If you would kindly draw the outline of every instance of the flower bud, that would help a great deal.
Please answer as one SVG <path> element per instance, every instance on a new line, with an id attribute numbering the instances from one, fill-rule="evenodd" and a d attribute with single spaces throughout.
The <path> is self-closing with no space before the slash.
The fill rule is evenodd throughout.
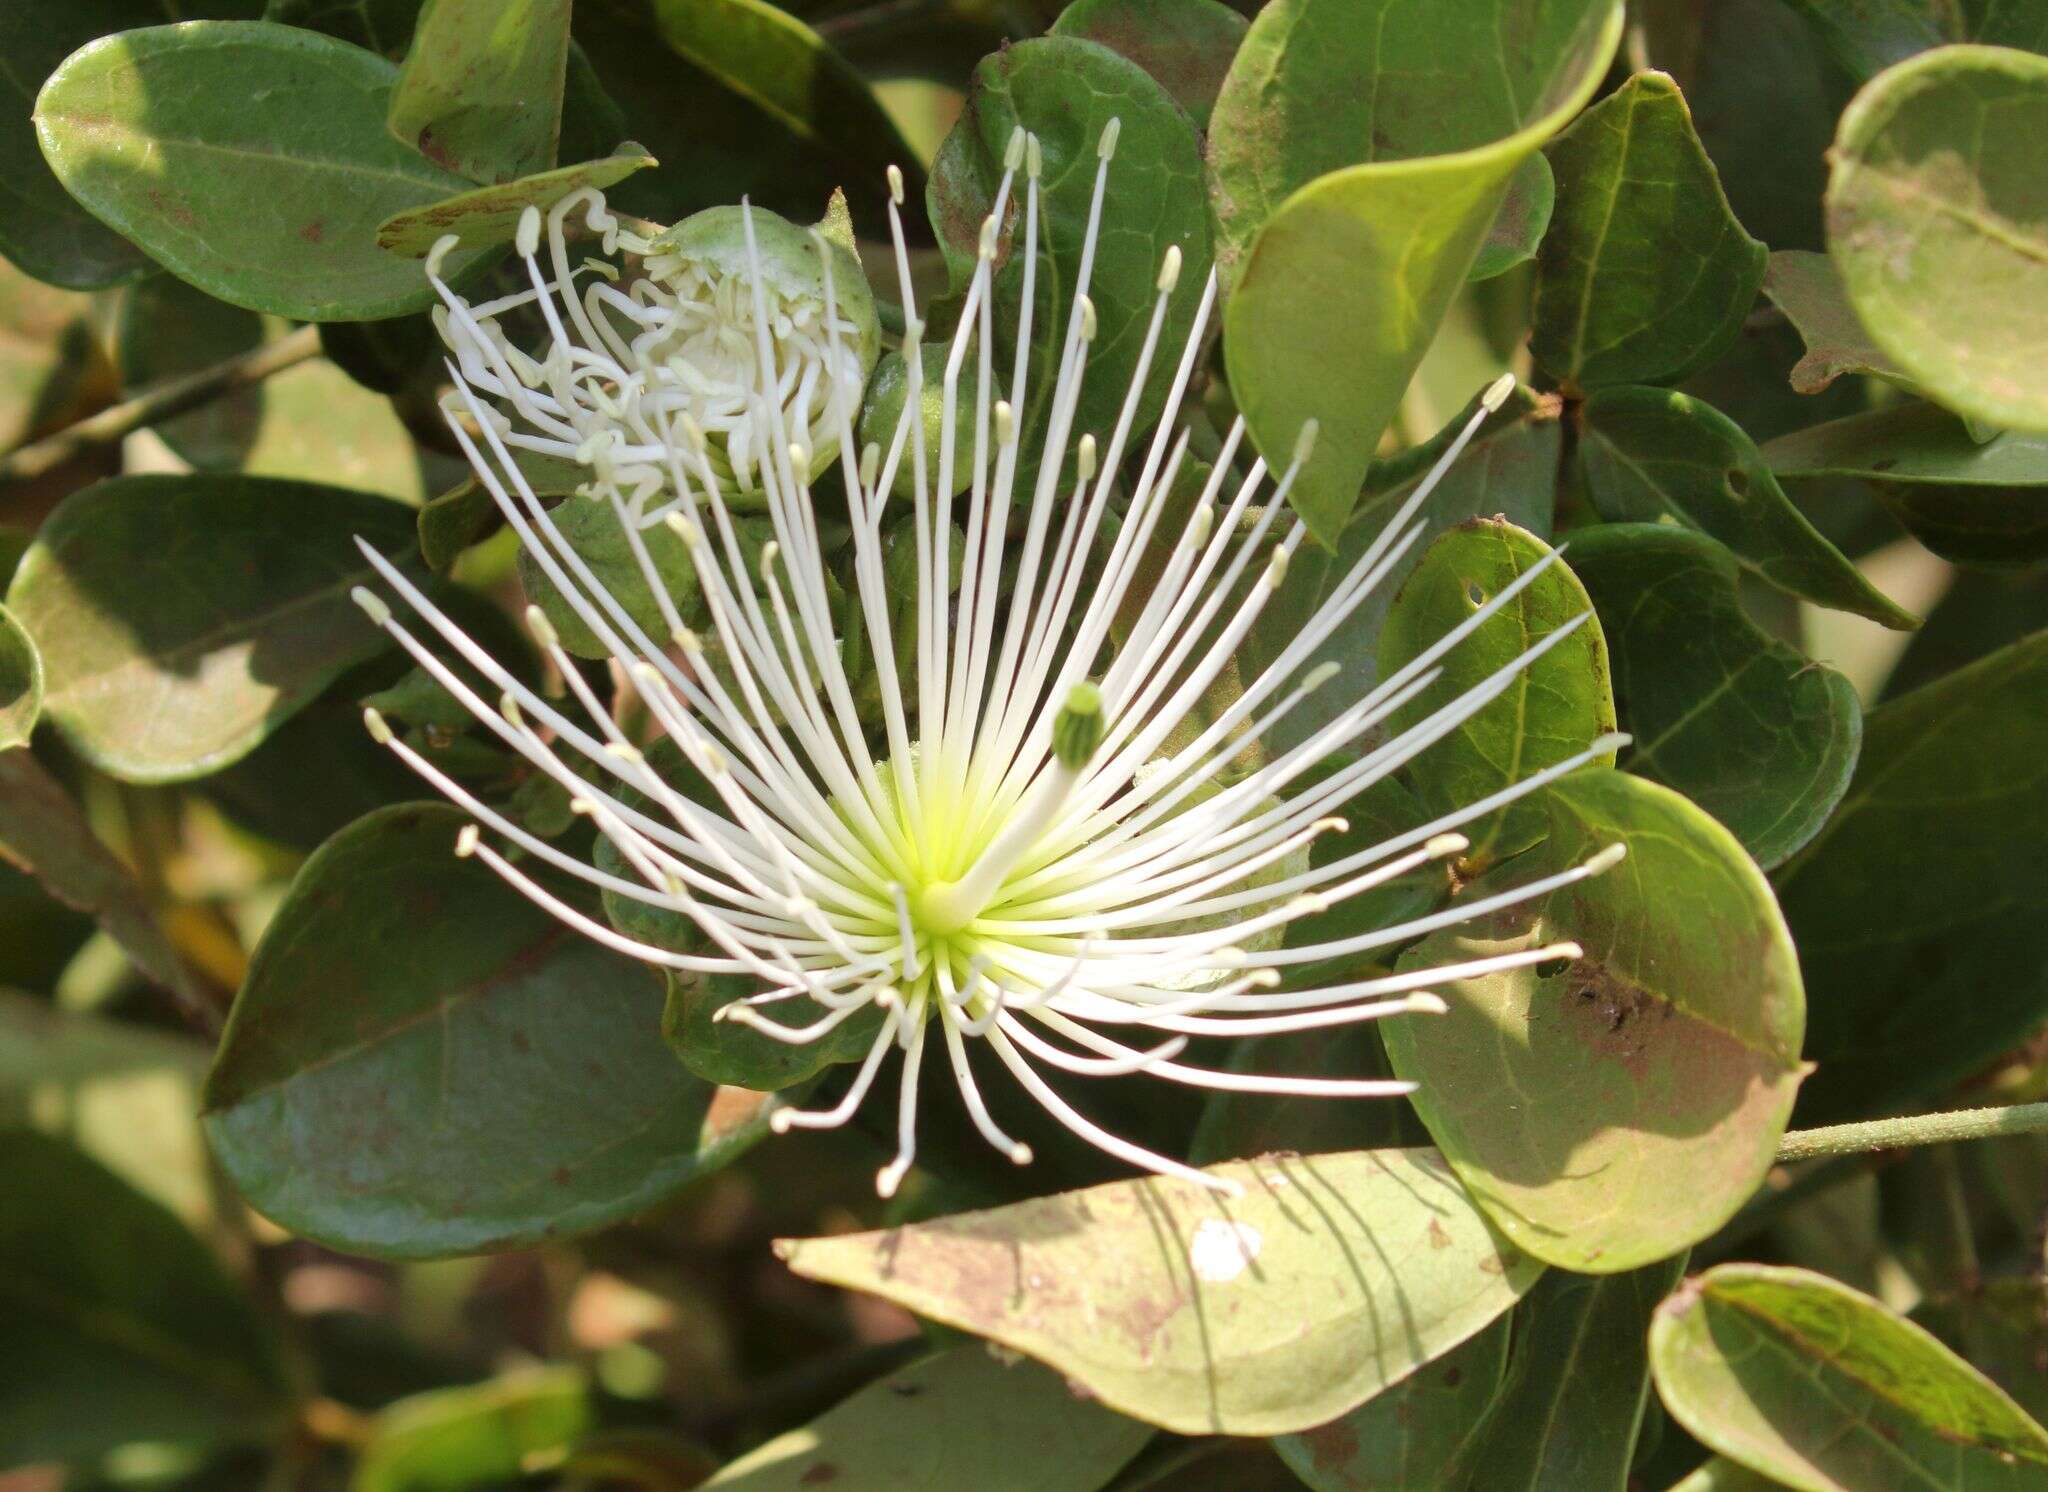
<path id="1" fill-rule="evenodd" d="M 885 464 L 909 397 L 909 366 L 903 354 L 891 351 L 881 359 L 869 388 L 859 427 L 859 440 L 880 446 Z M 943 430 L 944 380 L 948 346 L 919 344 L 922 379 L 919 401 L 923 422 L 927 482 L 936 487 Z M 954 422 L 954 457 L 949 496 L 957 496 L 971 484 L 977 444 L 976 419 L 978 378 L 973 357 L 963 361 L 957 388 Z M 914 429 L 907 434 L 890 489 L 898 497 L 915 497 L 915 444 L 919 433 Z"/>

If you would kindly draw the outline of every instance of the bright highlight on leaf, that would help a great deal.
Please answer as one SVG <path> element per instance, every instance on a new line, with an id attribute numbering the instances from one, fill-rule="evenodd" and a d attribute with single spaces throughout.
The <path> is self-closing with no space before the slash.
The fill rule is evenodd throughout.
<path id="1" fill-rule="evenodd" d="M 373 720 L 372 732 L 486 827 L 458 844 L 574 928 L 662 969 L 742 982 L 716 1017 L 798 1047 L 880 1014 L 851 1086 L 832 1108 L 775 1112 L 777 1130 L 845 1124 L 900 1049 L 899 1148 L 877 1181 L 891 1195 L 915 1160 L 918 1076 L 935 1032 L 976 1129 L 1019 1165 L 1032 1151 L 998 1126 L 976 1086 L 967 1043 L 979 1040 L 1048 1113 L 1125 1162 L 1231 1193 L 1237 1185 L 1115 1135 L 1076 1109 L 1045 1075 L 1146 1074 L 1202 1088 L 1337 1097 L 1399 1095 L 1406 1082 L 1239 1073 L 1179 1060 L 1191 1039 L 1319 1029 L 1442 1008 L 1427 986 L 1575 956 L 1566 943 L 1394 974 L 1352 973 L 1350 960 L 1580 880 L 1615 857 L 1563 868 L 1469 904 L 1347 937 L 1280 939 L 1302 920 L 1469 846 L 1459 829 L 1613 748 L 1605 736 L 1391 838 L 1315 866 L 1309 846 L 1347 824 L 1335 811 L 1477 714 L 1588 618 L 1583 612 L 1409 718 L 1462 642 L 1547 571 L 1537 559 L 1308 740 L 1233 781 L 1222 772 L 1329 675 L 1308 659 L 1420 538 L 1419 507 L 1513 380 L 1496 380 L 1458 438 L 1292 640 L 1221 716 L 1168 745 L 1278 589 L 1305 527 L 1281 515 L 1316 432 L 1305 424 L 1275 482 L 1262 461 L 1226 492 L 1236 423 L 1166 566 L 1115 647 L 1108 640 L 1188 447 L 1173 429 L 1215 302 L 1210 280 L 1114 539 L 1103 521 L 1155 358 L 1181 255 L 1169 246 L 1122 411 L 1107 432 L 1072 428 L 1094 335 L 1085 279 L 1115 158 L 1115 120 L 1098 139 L 1089 232 L 1056 366 L 1035 365 L 1028 325 L 1001 339 L 1015 357 L 995 362 L 993 228 L 1022 199 L 1023 319 L 1033 315 L 1042 154 L 1017 132 L 943 367 L 936 449 L 923 414 L 925 358 L 907 355 L 905 402 L 887 446 L 855 453 L 853 402 L 873 356 L 874 315 L 843 251 L 750 208 L 712 211 L 651 239 L 626 232 L 592 191 L 527 214 L 516 241 L 533 289 L 471 307 L 438 276 L 447 241 L 428 260 L 458 370 L 450 427 L 526 548 L 689 768 L 689 781 L 660 773 L 588 686 L 543 611 L 528 616 L 575 702 L 566 708 L 519 682 L 373 547 L 363 551 L 428 629 L 418 634 L 368 590 L 363 609 L 503 741 L 567 791 L 624 863 L 598 870 L 518 825 Z M 513 460 L 518 451 L 571 454 L 593 469 L 585 492 L 624 533 L 666 627 L 657 638 L 591 570 Z M 617 932 L 558 896 L 506 852 L 519 851 L 628 901 L 691 919 L 696 946 L 669 948 Z M 899 472 L 914 476 L 914 656 L 900 669 L 879 527 Z M 641 537 L 660 524 L 684 540 L 709 617 L 708 633 L 685 624 Z M 572 267 L 563 230 L 568 215 L 641 256 L 645 278 L 621 287 L 611 266 Z M 810 487 L 836 451 L 853 533 L 850 557 L 827 557 Z M 855 711 L 847 634 L 861 632 L 876 667 L 883 728 L 872 742 Z M 1028 493 L 1013 419 L 1036 390 L 1051 410 Z M 751 555 L 737 541 L 734 505 L 765 505 L 774 537 Z M 511 312 L 540 313 L 551 340 L 536 358 L 499 329 Z M 899 213 L 890 212 L 911 347 L 922 339 Z M 1311 766 L 1400 722 L 1344 769 L 1304 782 Z M 1022 539 L 1021 562 L 1007 598 L 999 594 L 1005 540 Z M 956 571 L 954 495 L 963 464 L 968 502 Z M 828 582 L 850 568 L 853 609 L 834 609 Z M 463 659 L 458 670 L 425 644 L 434 635 Z"/>

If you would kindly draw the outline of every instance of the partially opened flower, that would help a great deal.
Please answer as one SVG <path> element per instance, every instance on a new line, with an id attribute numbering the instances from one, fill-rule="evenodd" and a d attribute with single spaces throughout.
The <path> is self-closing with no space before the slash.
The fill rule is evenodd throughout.
<path id="1" fill-rule="evenodd" d="M 778 1108 L 777 1129 L 845 1123 L 899 1052 L 899 1149 L 878 1180 L 887 1195 L 913 1163 L 919 1069 L 937 1043 L 980 1133 L 1020 1163 L 1030 1155 L 991 1118 L 967 1056 L 976 1041 L 1062 1124 L 1132 1165 L 1230 1187 L 1088 1120 L 1052 1080 L 1139 1073 L 1205 1088 L 1336 1097 L 1401 1094 L 1407 1083 L 1224 1072 L 1180 1060 L 1190 1038 L 1295 1032 L 1442 1009 L 1431 983 L 1577 955 L 1565 944 L 1406 973 L 1372 972 L 1363 958 L 1594 873 L 1621 852 L 1371 932 L 1321 938 L 1304 919 L 1467 848 L 1458 829 L 1613 747 L 1611 737 L 1510 787 L 1378 844 L 1313 864 L 1308 851 L 1349 801 L 1455 729 L 1572 629 L 1554 631 L 1477 687 L 1391 737 L 1382 728 L 1439 676 L 1438 661 L 1542 572 L 1538 565 L 1296 745 L 1263 747 L 1338 666 L 1311 660 L 1420 539 L 1419 505 L 1511 383 L 1504 378 L 1385 528 L 1263 668 L 1239 656 L 1306 532 L 1285 504 L 1315 434 L 1308 427 L 1276 480 L 1234 424 L 1177 536 L 1162 525 L 1189 447 L 1177 420 L 1217 296 L 1208 283 L 1150 440 L 1131 442 L 1181 256 L 1166 252 L 1148 332 L 1117 423 L 1103 432 L 1072 428 L 1096 319 L 1086 296 L 1114 130 L 1096 167 L 1094 208 L 1056 367 L 1030 357 L 1040 186 L 1037 142 L 1014 139 L 933 400 L 915 310 L 909 309 L 900 410 L 887 439 L 858 449 L 852 426 L 872 356 L 847 255 L 812 236 L 817 301 L 800 323 L 766 240 L 787 246 L 788 225 L 742 208 L 733 219 L 744 254 L 694 278 L 652 258 L 653 290 L 575 276 L 563 238 L 569 212 L 616 231 L 595 193 L 580 194 L 541 219 L 531 211 L 519 239 L 533 290 L 472 309 L 440 281 L 462 412 L 454 433 L 533 560 L 615 661 L 618 684 L 674 744 L 690 771 L 658 772 L 535 612 L 534 629 L 572 697 L 555 703 L 483 651 L 398 568 L 364 550 L 429 630 L 418 634 L 366 591 L 364 608 L 510 748 L 569 791 L 617 852 L 607 871 L 528 831 L 370 718 L 371 730 L 477 820 L 460 842 L 523 893 L 604 944 L 686 977 L 739 976 L 744 993 L 721 1013 L 780 1041 L 806 1044 L 862 1020 L 874 1031 L 843 1095 L 829 1109 Z M 573 452 L 593 468 L 590 497 L 610 507 L 667 625 L 652 636 L 562 534 L 512 458 L 520 448 Z M 536 861 L 641 906 L 688 917 L 701 939 L 682 951 L 639 940 L 580 912 L 529 872 Z M 1023 291 L 1007 369 L 993 355 L 993 259 L 1013 194 L 1021 196 Z M 643 537 L 660 524 L 682 537 L 709 622 L 704 636 L 685 625 Z M 851 536 L 830 550 L 808 487 L 823 451 L 835 450 Z M 730 474 L 759 489 L 775 538 L 763 551 L 744 549 L 732 513 Z M 906 505 L 915 605 L 898 603 L 884 532 Z M 513 349 L 495 318 L 531 303 L 551 338 L 538 358 Z M 1211 687 L 1236 662 L 1242 689 L 1218 712 Z M 1037 407 L 1049 379 L 1044 426 L 1026 440 L 1015 411 Z M 911 282 L 896 205 L 889 212 L 906 301 Z"/>

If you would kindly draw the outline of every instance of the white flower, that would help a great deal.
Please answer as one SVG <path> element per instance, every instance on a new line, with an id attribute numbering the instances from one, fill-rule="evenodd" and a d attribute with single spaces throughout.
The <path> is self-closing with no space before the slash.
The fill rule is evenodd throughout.
<path id="1" fill-rule="evenodd" d="M 891 1051 L 901 1051 L 898 1153 L 878 1179 L 886 1196 L 913 1164 L 918 1073 L 935 1032 L 979 1132 L 1021 1164 L 1030 1154 L 991 1120 L 967 1060 L 976 1040 L 1067 1128 L 1133 1165 L 1227 1190 L 1229 1185 L 1109 1133 L 1075 1109 L 1046 1076 L 1142 1073 L 1203 1088 L 1340 1097 L 1401 1094 L 1409 1083 L 1218 1072 L 1177 1061 L 1190 1036 L 1285 1033 L 1444 1008 L 1429 983 L 1577 955 L 1568 943 L 1412 973 L 1291 981 L 1590 876 L 1620 856 L 1616 846 L 1583 865 L 1364 935 L 1281 942 L 1291 923 L 1467 848 L 1457 829 L 1613 747 L 1614 739 L 1391 840 L 1311 868 L 1307 850 L 1346 802 L 1454 729 L 1572 629 L 1555 631 L 1481 685 L 1391 740 L 1373 733 L 1438 676 L 1437 661 L 1542 571 L 1536 567 L 1310 737 L 1234 781 L 1220 775 L 1337 668 L 1305 665 L 1420 538 L 1419 504 L 1512 381 L 1497 382 L 1472 421 L 1285 650 L 1206 726 L 1191 714 L 1272 597 L 1305 530 L 1283 507 L 1314 430 L 1272 484 L 1235 425 L 1161 576 L 1134 595 L 1134 580 L 1189 442 L 1175 422 L 1216 296 L 1212 276 L 1176 368 L 1164 414 L 1141 457 L 1126 450 L 1181 258 L 1168 250 L 1143 351 L 1115 428 L 1078 435 L 1071 427 L 1095 320 L 1085 295 L 1115 134 L 1103 140 L 1086 243 L 1033 485 L 1020 491 L 1018 410 L 1039 370 L 1027 357 L 1040 192 L 1037 140 L 1015 137 L 946 362 L 935 450 L 925 436 L 916 311 L 909 310 L 908 399 L 887 449 L 854 450 L 861 358 L 849 354 L 845 280 L 820 242 L 822 307 L 797 342 L 764 281 L 755 217 L 742 209 L 743 273 L 619 293 L 601 273 L 578 304 L 556 207 L 548 223 L 551 268 L 538 262 L 539 215 L 530 211 L 518 241 L 536 289 L 472 311 L 441 282 L 461 404 L 482 436 L 455 433 L 524 546 L 621 667 L 615 671 L 712 790 L 694 802 L 649 767 L 534 609 L 534 632 L 574 694 L 574 709 L 551 703 L 480 649 L 397 568 L 366 548 L 385 580 L 482 682 L 463 678 L 368 591 L 363 607 L 507 745 L 569 790 L 635 874 L 610 875 L 530 833 L 443 773 L 371 715 L 371 731 L 477 820 L 460 842 L 525 895 L 598 941 L 671 971 L 746 976 L 757 988 L 720 1014 L 794 1044 L 876 1011 L 879 1029 L 843 1096 L 830 1110 L 776 1109 L 775 1128 L 839 1126 L 857 1110 Z M 613 507 L 671 632 L 650 637 L 564 541 L 512 460 L 516 449 L 608 451 L 591 492 Z M 477 824 L 568 876 L 695 921 L 703 950 L 679 952 L 638 942 L 569 906 L 479 835 Z M 916 563 L 913 669 L 899 674 L 881 535 L 894 483 L 908 465 Z M 1006 388 L 989 345 L 996 229 L 1021 188 L 1025 283 Z M 685 628 L 639 536 L 662 521 L 686 540 L 719 648 Z M 701 325 L 720 395 L 709 412 L 687 340 L 665 359 L 619 357 L 617 326 L 657 306 L 675 324 Z M 827 566 L 853 598 L 879 680 L 880 722 L 872 734 L 860 718 L 825 585 Z M 754 473 L 776 536 L 756 567 L 745 559 L 711 450 L 714 418 L 734 468 Z M 808 490 L 815 450 L 836 443 L 853 533 L 849 555 L 826 554 Z M 543 361 L 519 363 L 491 318 L 537 298 L 553 338 Z M 1138 469 L 1113 543 L 1101 535 L 1127 454 Z M 825 1012 L 804 1026 L 778 1022 L 774 1006 L 803 995 Z M 910 281 L 893 172 L 890 223 L 907 307 Z M 955 462 L 965 461 L 964 543 L 955 555 Z M 1360 753 L 1335 771 L 1306 774 L 1347 747 Z M 957 384 L 970 356 L 979 364 L 971 399 Z M 616 228 L 596 198 L 590 226 Z"/>

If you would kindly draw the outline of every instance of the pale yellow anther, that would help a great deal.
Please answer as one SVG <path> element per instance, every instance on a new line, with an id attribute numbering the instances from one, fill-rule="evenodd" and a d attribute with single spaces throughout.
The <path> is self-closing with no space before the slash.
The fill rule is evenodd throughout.
<path id="1" fill-rule="evenodd" d="M 1017 435 L 1017 427 L 1013 409 L 1007 401 L 998 400 L 993 407 L 993 417 L 997 443 L 1001 446 L 1009 446 L 1015 442 Z"/>
<path id="2" fill-rule="evenodd" d="M 1092 343 L 1098 332 L 1098 319 L 1095 305 L 1090 297 L 1084 295 L 1079 298 L 1079 307 L 1081 319 L 1081 337 L 1083 341 Z"/>
<path id="3" fill-rule="evenodd" d="M 1104 127 L 1098 141 L 1098 158 L 1106 162 L 1113 158 L 1117 147 L 1121 125 L 1120 118 L 1113 117 Z"/>
<path id="4" fill-rule="evenodd" d="M 526 624 L 536 643 L 542 650 L 551 653 L 559 647 L 559 639 L 557 631 L 540 606 L 536 604 L 529 604 L 525 611 Z"/>
<path id="5" fill-rule="evenodd" d="M 1490 412 L 1500 409 L 1516 386 L 1516 378 L 1511 372 L 1502 374 L 1481 396 L 1481 405 Z"/>
<path id="6" fill-rule="evenodd" d="M 480 841 L 480 832 L 478 826 L 472 823 L 463 825 L 458 834 L 455 847 L 455 854 L 461 858 L 468 858 L 475 854 Z"/>
<path id="7" fill-rule="evenodd" d="M 1296 466 L 1305 465 L 1309 460 L 1313 452 L 1319 431 L 1319 422 L 1313 418 L 1303 423 L 1298 433 L 1293 455 L 1293 461 Z"/>
<path id="8" fill-rule="evenodd" d="M 521 258 L 532 258 L 537 254 L 542 230 L 542 214 L 536 205 L 528 205 L 522 210 L 515 236 L 516 251 Z"/>
<path id="9" fill-rule="evenodd" d="M 1601 873 L 1619 863 L 1626 857 L 1627 847 L 1625 843 L 1617 841 L 1601 850 L 1584 862 L 1583 868 L 1589 875 Z"/>
<path id="10" fill-rule="evenodd" d="M 449 233 L 438 238 L 427 254 L 425 264 L 425 273 L 430 280 L 442 279 L 443 266 L 447 258 L 460 244 L 460 235 Z"/>
<path id="11" fill-rule="evenodd" d="M 1164 254 L 1157 282 L 1157 289 L 1162 294 L 1170 294 L 1174 289 L 1181 271 L 1183 256 L 1179 245 L 1170 245 Z"/>
<path id="12" fill-rule="evenodd" d="M 364 612 L 375 626 L 384 627 L 391 621 L 392 614 L 389 605 L 379 596 L 361 585 L 351 588 L 351 598 Z"/>
<path id="13" fill-rule="evenodd" d="M 779 542 L 772 540 L 763 545 L 759 560 L 759 572 L 764 582 L 771 582 L 773 578 L 773 570 L 781 553 Z"/>
<path id="14" fill-rule="evenodd" d="M 1341 664 L 1334 660 L 1327 660 L 1313 667 L 1303 678 L 1302 687 L 1304 691 L 1316 690 L 1336 676 L 1341 670 Z"/>
<path id="15" fill-rule="evenodd" d="M 1076 457 L 1078 478 L 1084 482 L 1094 479 L 1097 467 L 1097 444 L 1094 435 L 1090 433 L 1082 436 L 1078 444 Z"/>
<path id="16" fill-rule="evenodd" d="M 979 258 L 984 261 L 992 260 L 995 255 L 998 235 L 998 224 L 992 213 L 983 219 L 979 229 L 977 251 Z"/>
<path id="17" fill-rule="evenodd" d="M 1275 549 L 1270 558 L 1263 577 L 1263 583 L 1272 588 L 1278 588 L 1284 581 L 1290 563 L 1290 551 L 1283 546 Z"/>
<path id="18" fill-rule="evenodd" d="M 512 693 L 506 692 L 501 695 L 499 702 L 500 713 L 510 726 L 517 730 L 525 730 L 525 721 L 518 701 Z"/>
<path id="19" fill-rule="evenodd" d="M 1469 846 L 1469 840 L 1465 835 L 1457 833 L 1448 833 L 1435 836 L 1426 841 L 1422 851 L 1431 858 L 1442 858 L 1463 853 Z"/>
<path id="20" fill-rule="evenodd" d="M 882 454 L 878 443 L 870 442 L 862 450 L 859 465 L 859 480 L 863 489 L 872 491 L 878 479 L 880 462 Z"/>
<path id="21" fill-rule="evenodd" d="M 375 707 L 365 707 L 363 717 L 366 728 L 373 741 L 380 745 L 387 745 L 393 740 L 393 734 L 388 723 Z"/>
<path id="22" fill-rule="evenodd" d="M 1014 172 L 1022 160 L 1027 146 L 1027 133 L 1021 125 L 1014 127 L 1006 145 L 1004 164 L 1005 170 Z"/>
<path id="23" fill-rule="evenodd" d="M 892 163 L 886 169 L 886 175 L 889 192 L 892 202 L 899 207 L 903 205 L 905 198 L 904 178 L 899 166 Z"/>
<path id="24" fill-rule="evenodd" d="M 1026 173 L 1028 178 L 1035 181 L 1042 175 L 1043 165 L 1043 154 L 1040 140 L 1036 133 L 1027 136 L 1026 155 Z"/>

